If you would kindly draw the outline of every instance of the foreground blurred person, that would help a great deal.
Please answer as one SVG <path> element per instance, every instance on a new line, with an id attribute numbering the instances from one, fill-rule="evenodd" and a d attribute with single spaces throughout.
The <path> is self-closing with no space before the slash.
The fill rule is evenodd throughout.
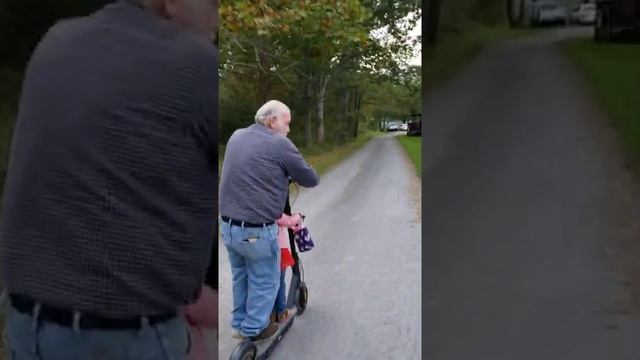
<path id="1" fill-rule="evenodd" d="M 2 208 L 1 253 L 2 279 L 10 296 L 11 306 L 6 317 L 7 335 L 12 359 L 114 359 L 184 359 L 189 347 L 187 327 L 177 310 L 198 298 L 212 251 L 216 213 L 217 52 L 210 39 L 215 27 L 217 1 L 193 0 L 121 1 L 113 3 L 88 17 L 62 21 L 51 28 L 35 50 L 26 71 L 12 145 Z"/>

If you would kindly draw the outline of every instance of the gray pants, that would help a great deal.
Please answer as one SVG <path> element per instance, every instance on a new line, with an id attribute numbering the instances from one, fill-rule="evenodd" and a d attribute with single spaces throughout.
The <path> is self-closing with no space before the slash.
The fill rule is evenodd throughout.
<path id="1" fill-rule="evenodd" d="M 37 321 L 37 311 L 34 315 L 18 313 L 13 307 L 9 306 L 5 321 L 7 335 L 9 359 L 18 360 L 185 360 L 190 341 L 186 324 L 183 319 L 177 318 L 158 324 L 151 325 L 145 324 L 140 329 L 132 330 L 86 330 L 75 327 L 65 327 L 45 321 Z"/>

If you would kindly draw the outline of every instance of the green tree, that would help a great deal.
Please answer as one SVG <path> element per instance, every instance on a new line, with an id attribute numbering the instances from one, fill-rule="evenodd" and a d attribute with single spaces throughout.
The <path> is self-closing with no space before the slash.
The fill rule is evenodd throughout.
<path id="1" fill-rule="evenodd" d="M 343 59 L 342 50 L 366 45 L 369 39 L 363 23 L 367 16 L 366 10 L 358 0 L 322 0 L 316 1 L 302 0 L 300 1 L 258 1 L 252 4 L 242 1 L 228 1 L 221 4 L 221 17 L 227 44 L 233 48 L 244 55 L 237 58 L 245 61 L 240 62 L 229 59 L 226 65 L 248 67 L 257 81 L 258 97 L 261 101 L 265 100 L 272 79 L 276 76 L 287 85 L 288 83 L 280 72 L 284 69 L 293 67 L 304 90 L 305 99 L 314 99 L 317 122 L 317 142 L 324 143 L 324 103 L 329 80 L 334 69 Z M 309 144 L 311 131 L 311 117 L 309 113 L 305 125 Z M 250 47 L 254 50 L 252 54 L 246 49 Z M 249 60 L 248 54 L 253 56 L 253 61 Z"/>
<path id="2" fill-rule="evenodd" d="M 406 35 L 419 16 L 420 1 L 330 0 L 311 1 L 307 0 L 292 1 L 264 0 L 254 1 L 222 0 L 220 8 L 221 33 L 220 40 L 221 80 L 228 88 L 225 96 L 233 96 L 236 103 L 228 105 L 238 110 L 238 101 L 244 101 L 248 108 L 254 108 L 269 98 L 280 96 L 286 97 L 298 119 L 304 119 L 304 131 L 300 134 L 295 129 L 292 136 L 301 136 L 306 144 L 324 143 L 328 135 L 331 142 L 342 141 L 350 136 L 357 136 L 361 121 L 367 118 L 362 111 L 364 101 L 372 86 L 391 77 L 398 77 L 406 66 L 401 59 L 409 57 L 409 49 L 417 44 L 406 41 Z M 391 41 L 380 43 L 372 35 L 372 30 L 386 26 Z M 242 120 L 227 111 L 224 104 L 232 102 L 221 98 L 221 112 L 225 122 Z M 401 22 L 408 14 L 413 14 L 408 21 Z M 246 93 L 254 94 L 247 98 Z"/>

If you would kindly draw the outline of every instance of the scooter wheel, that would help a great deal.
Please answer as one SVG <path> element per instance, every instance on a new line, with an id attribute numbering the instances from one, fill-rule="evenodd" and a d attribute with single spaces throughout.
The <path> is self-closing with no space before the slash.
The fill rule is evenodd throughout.
<path id="1" fill-rule="evenodd" d="M 248 341 L 244 341 L 237 345 L 230 357 L 230 360 L 252 360 L 256 359 L 257 351 L 257 346 L 252 342 Z"/>
<path id="2" fill-rule="evenodd" d="M 297 305 L 298 309 L 297 314 L 300 315 L 305 311 L 307 305 L 308 299 L 308 290 L 306 284 L 303 282 L 299 284 L 298 291 L 298 298 Z"/>

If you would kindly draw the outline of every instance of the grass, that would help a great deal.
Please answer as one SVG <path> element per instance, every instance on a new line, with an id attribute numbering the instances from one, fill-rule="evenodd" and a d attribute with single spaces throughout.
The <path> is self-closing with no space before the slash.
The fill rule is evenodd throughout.
<path id="1" fill-rule="evenodd" d="M 537 30 L 531 29 L 510 29 L 505 25 L 493 27 L 472 24 L 464 26 L 456 31 L 442 31 L 436 47 L 423 47 L 425 62 L 423 69 L 423 78 L 428 92 L 440 86 L 467 64 L 485 47 L 503 40 L 533 34 Z"/>
<path id="2" fill-rule="evenodd" d="M 422 143 L 422 137 L 412 137 L 401 135 L 396 137 L 396 138 L 405 150 L 410 159 L 414 165 L 417 174 L 421 179 L 422 171 L 421 157 Z"/>
<path id="3" fill-rule="evenodd" d="M 310 148 L 302 148 L 301 151 L 309 163 L 316 171 L 320 175 L 322 175 L 368 143 L 372 138 L 380 135 L 380 132 L 371 131 L 369 132 L 361 133 L 357 139 L 345 144 L 332 147 L 327 149 Z"/>
<path id="4" fill-rule="evenodd" d="M 640 67 L 640 44 L 616 44 L 596 43 L 590 40 L 582 39 L 567 41 L 563 46 L 569 58 L 574 62 L 590 84 L 596 97 L 607 112 L 614 126 L 621 136 L 623 145 L 636 169 L 640 169 L 640 116 Z"/>

